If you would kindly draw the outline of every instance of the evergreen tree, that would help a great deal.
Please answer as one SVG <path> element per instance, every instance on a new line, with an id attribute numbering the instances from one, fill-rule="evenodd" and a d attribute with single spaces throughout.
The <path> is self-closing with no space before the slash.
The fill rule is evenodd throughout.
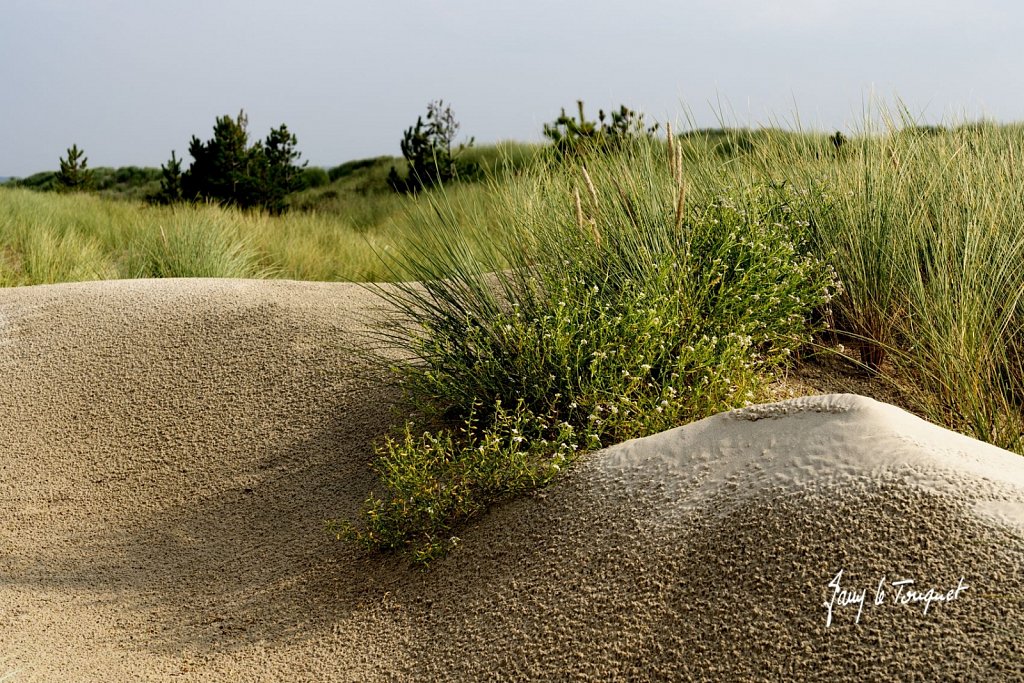
<path id="1" fill-rule="evenodd" d="M 303 165 L 296 164 L 301 154 L 297 149 L 297 139 L 284 124 L 270 132 L 265 141 L 250 146 L 247 128 L 247 118 L 243 110 L 237 117 L 223 116 L 216 119 L 213 138 L 205 143 L 193 136 L 188 149 L 194 160 L 181 179 L 183 197 L 192 200 L 211 200 L 244 208 L 261 207 L 273 213 L 281 213 L 286 207 L 285 197 L 300 188 Z"/>
<path id="2" fill-rule="evenodd" d="M 593 152 L 601 153 L 620 149 L 632 141 L 645 137 L 652 137 L 657 131 L 660 125 L 645 126 L 644 115 L 622 105 L 617 111 L 611 111 L 610 119 L 603 110 L 599 110 L 598 121 L 587 121 L 584 112 L 584 102 L 577 100 L 578 118 L 568 116 L 563 108 L 559 117 L 553 123 L 543 125 L 543 135 L 552 141 L 554 150 L 560 158 Z"/>
<path id="3" fill-rule="evenodd" d="M 407 177 L 403 179 L 393 167 L 389 173 L 388 182 L 395 191 L 414 192 L 462 177 L 474 175 L 477 170 L 475 165 L 462 162 L 457 158 L 460 153 L 473 145 L 473 138 L 455 147 L 454 142 L 460 125 L 456 120 L 450 106 L 446 106 L 439 100 L 428 104 L 426 121 L 418 116 L 416 124 L 405 131 L 401 144 L 402 153 L 408 164 L 409 170 Z"/>
<path id="4" fill-rule="evenodd" d="M 93 184 L 93 172 L 87 169 L 87 159 L 77 145 L 73 144 L 67 151 L 67 158 L 59 159 L 60 169 L 55 178 L 57 187 L 61 192 L 82 191 L 90 189 Z"/>
<path id="5" fill-rule="evenodd" d="M 235 120 L 226 115 L 216 119 L 213 138 L 205 143 L 193 135 L 189 147 L 189 152 L 193 159 L 191 166 L 182 176 L 182 187 L 184 196 L 189 199 L 211 199 L 222 203 L 249 206 L 254 192 L 252 186 L 253 154 L 248 145 L 247 118 L 243 110 Z"/>
<path id="6" fill-rule="evenodd" d="M 167 164 L 161 166 L 162 178 L 160 182 L 160 189 L 155 198 L 156 202 L 162 204 L 170 204 L 182 201 L 184 197 L 182 185 L 183 174 L 181 168 L 181 160 L 176 157 L 176 153 L 172 149 L 172 154 L 170 159 Z"/>
<path id="7" fill-rule="evenodd" d="M 271 130 L 262 147 L 262 154 L 257 155 L 259 163 L 260 199 L 259 203 L 272 213 L 279 214 L 286 208 L 285 199 L 287 195 L 302 188 L 301 173 L 306 164 L 297 165 L 300 154 L 296 147 L 298 138 L 289 131 L 284 123 L 279 128 Z"/>

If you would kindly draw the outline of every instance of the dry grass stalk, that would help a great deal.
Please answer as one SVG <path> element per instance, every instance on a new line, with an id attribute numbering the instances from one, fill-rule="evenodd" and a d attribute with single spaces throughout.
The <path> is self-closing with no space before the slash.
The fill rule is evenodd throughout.
<path id="1" fill-rule="evenodd" d="M 686 189 L 686 185 L 680 178 L 679 183 L 675 219 L 675 230 L 678 232 L 681 228 L 685 212 Z"/>
<path id="2" fill-rule="evenodd" d="M 580 195 L 578 189 L 574 187 L 573 191 L 574 197 L 574 202 L 577 224 L 582 232 L 584 225 L 584 217 L 582 208 Z"/>
<path id="3" fill-rule="evenodd" d="M 596 189 L 588 172 L 585 166 L 581 166 L 583 176 L 595 210 L 598 205 L 598 198 Z"/>

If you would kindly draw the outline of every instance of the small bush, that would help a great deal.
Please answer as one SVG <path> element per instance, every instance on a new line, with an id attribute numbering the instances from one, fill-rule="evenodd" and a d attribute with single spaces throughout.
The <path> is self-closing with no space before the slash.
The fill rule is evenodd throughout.
<path id="1" fill-rule="evenodd" d="M 620 150 L 624 146 L 638 139 L 653 137 L 659 128 L 659 124 L 647 126 L 644 121 L 644 115 L 621 105 L 618 110 L 612 110 L 609 117 L 603 110 L 599 110 L 598 121 L 588 121 L 585 116 L 583 100 L 577 101 L 578 118 L 568 116 L 563 108 L 559 117 L 554 122 L 543 125 L 543 135 L 551 141 L 555 152 L 560 158 Z"/>
<path id="2" fill-rule="evenodd" d="M 299 182 L 301 189 L 316 188 L 327 185 L 330 181 L 327 171 L 319 167 L 307 167 L 301 171 Z"/>
<path id="3" fill-rule="evenodd" d="M 386 499 L 371 495 L 365 506 L 365 526 L 361 528 L 346 522 L 328 522 L 329 530 L 370 549 L 409 549 L 415 562 L 428 563 L 458 543 L 457 523 L 481 512 L 488 503 L 529 491 L 545 484 L 573 457 L 578 441 L 574 428 L 566 422 L 557 427 L 558 445 L 528 441 L 524 435 L 533 429 L 534 417 L 520 406 L 510 412 L 497 404 L 490 407 L 491 423 L 483 429 L 472 412 L 460 429 L 413 435 L 411 424 L 407 424 L 403 437 L 386 439 L 373 468 L 387 484 L 390 496 Z"/>
<path id="4" fill-rule="evenodd" d="M 837 284 L 829 267 L 808 253 L 807 228 L 774 189 L 755 187 L 736 192 L 737 201 L 714 200 L 687 208 L 682 181 L 660 146 L 651 144 L 568 173 L 552 168 L 507 186 L 504 228 L 515 236 L 511 250 L 482 263 L 455 246 L 424 248 L 433 258 L 404 262 L 411 279 L 423 284 L 402 286 L 390 297 L 406 316 L 388 335 L 418 360 L 399 368 L 411 396 L 462 427 L 386 444 L 377 468 L 387 493 L 366 502 L 364 527 L 334 526 L 347 536 L 377 548 L 406 548 L 419 560 L 435 558 L 454 526 L 494 501 L 546 482 L 575 453 L 658 431 L 760 398 L 772 371 L 811 337 L 813 311 L 828 302 Z M 453 233 L 440 206 L 437 223 L 426 227 L 426 239 L 450 240 Z M 484 484 L 465 472 L 490 472 Z M 495 273 L 504 262 L 513 268 Z"/>

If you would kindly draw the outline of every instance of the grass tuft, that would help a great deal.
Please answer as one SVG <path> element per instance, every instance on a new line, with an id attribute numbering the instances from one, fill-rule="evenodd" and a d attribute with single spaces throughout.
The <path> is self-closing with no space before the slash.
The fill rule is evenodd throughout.
<path id="1" fill-rule="evenodd" d="M 643 144 L 620 155 L 588 159 L 585 166 L 545 168 L 495 189 L 501 224 L 509 237 L 506 249 L 479 251 L 456 239 L 464 227 L 450 207 L 436 204 L 432 219 L 421 225 L 422 252 L 402 259 L 400 266 L 416 282 L 381 291 L 404 315 L 382 334 L 416 360 L 398 368 L 405 387 L 418 403 L 454 427 L 387 441 L 376 464 L 386 493 L 367 500 L 361 526 L 333 522 L 333 531 L 370 547 L 408 550 L 416 560 L 429 561 L 443 551 L 453 528 L 495 502 L 546 483 L 579 453 L 650 433 L 760 399 L 773 370 L 812 338 L 812 311 L 829 303 L 835 284 L 831 268 L 809 253 L 809 230 L 772 191 L 760 186 L 737 189 L 732 201 L 710 199 L 681 210 L 684 187 L 673 174 L 674 162 L 660 145 Z M 580 182 L 586 186 L 585 200 L 578 202 Z"/>

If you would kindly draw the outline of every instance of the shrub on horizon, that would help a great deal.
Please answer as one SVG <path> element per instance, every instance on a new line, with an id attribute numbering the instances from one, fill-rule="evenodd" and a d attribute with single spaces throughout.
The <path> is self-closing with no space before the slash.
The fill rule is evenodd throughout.
<path id="1" fill-rule="evenodd" d="M 543 125 L 543 135 L 551 141 L 555 152 L 561 158 L 596 152 L 601 153 L 617 150 L 637 139 L 653 137 L 661 125 L 656 123 L 647 127 L 644 122 L 644 115 L 621 105 L 619 109 L 610 112 L 609 118 L 603 110 L 599 110 L 598 121 L 587 121 L 584 112 L 584 104 L 582 100 L 577 100 L 578 118 L 568 116 L 563 108 L 560 115 L 554 122 Z"/>

